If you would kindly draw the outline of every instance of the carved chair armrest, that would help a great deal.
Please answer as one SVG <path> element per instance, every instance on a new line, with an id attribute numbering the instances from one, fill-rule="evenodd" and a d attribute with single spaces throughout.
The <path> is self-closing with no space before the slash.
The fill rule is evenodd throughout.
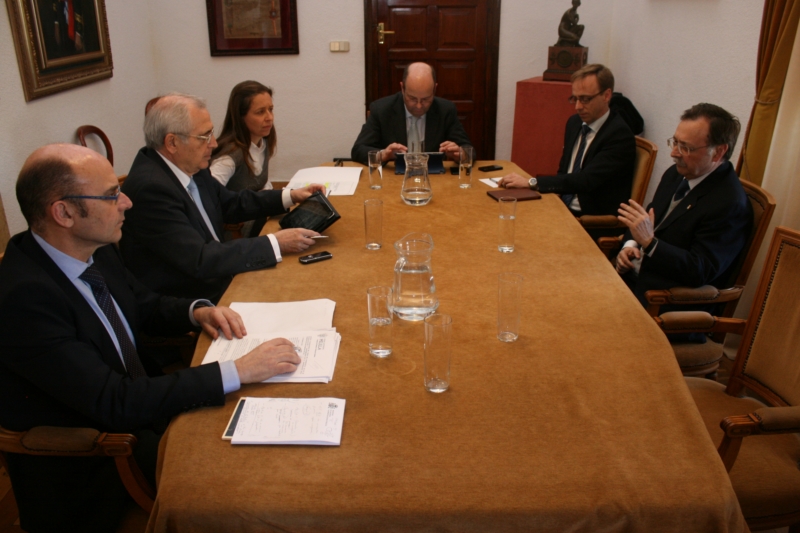
<path id="1" fill-rule="evenodd" d="M 124 485 L 135 501 L 147 512 L 151 512 L 156 492 L 149 484 L 134 459 L 133 451 L 138 439 L 132 434 L 103 433 L 92 428 L 75 428 L 40 426 L 24 432 L 16 432 L 0 427 L 0 452 L 47 456 L 69 456 L 73 457 L 106 456 L 113 457 Z"/>
<path id="2" fill-rule="evenodd" d="M 600 249 L 611 261 L 621 248 L 623 243 L 622 244 L 623 234 L 618 237 L 602 237 L 598 238 L 597 242 Z"/>
<path id="3" fill-rule="evenodd" d="M 624 223 L 623 225 L 615 215 L 583 215 L 577 218 L 584 228 L 625 228 Z"/>
<path id="4" fill-rule="evenodd" d="M 734 464 L 744 437 L 754 435 L 768 435 L 786 433 L 800 433 L 800 406 L 785 406 L 783 407 L 766 407 L 749 414 L 730 416 L 725 418 L 721 421 L 720 426 L 724 432 L 724 436 L 718 451 L 729 473 Z"/>
<path id="5" fill-rule="evenodd" d="M 650 315 L 654 317 L 659 316 L 660 306 L 668 304 L 693 305 L 705 305 L 728 302 L 739 299 L 743 291 L 743 286 L 736 286 L 725 289 L 718 289 L 710 285 L 705 285 L 697 288 L 679 287 L 674 287 L 670 289 L 662 290 L 651 290 L 646 292 L 645 297 L 648 303 L 647 310 Z"/>
<path id="6" fill-rule="evenodd" d="M 653 318 L 665 333 L 732 333 L 742 335 L 747 321 L 740 319 L 715 317 L 706 312 L 700 311 L 678 311 L 674 312 L 669 312 Z"/>

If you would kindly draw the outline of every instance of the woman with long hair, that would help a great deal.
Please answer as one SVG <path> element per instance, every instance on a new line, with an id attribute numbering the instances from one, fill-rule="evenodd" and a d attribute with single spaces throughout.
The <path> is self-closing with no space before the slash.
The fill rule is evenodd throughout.
<path id="1" fill-rule="evenodd" d="M 237 84 L 231 91 L 222 130 L 217 140 L 218 145 L 212 154 L 210 172 L 216 179 L 230 190 L 237 191 L 248 189 L 256 191 L 273 188 L 268 175 L 269 160 L 276 152 L 277 138 L 274 125 L 272 89 L 258 82 L 249 80 Z M 244 237 L 258 236 L 267 219 L 246 222 L 240 231 Z M 226 241 L 231 237 L 226 230 Z"/>

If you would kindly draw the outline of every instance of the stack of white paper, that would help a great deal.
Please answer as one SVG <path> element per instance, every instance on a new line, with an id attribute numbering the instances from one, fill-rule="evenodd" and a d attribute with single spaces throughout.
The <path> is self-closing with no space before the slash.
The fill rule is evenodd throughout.
<path id="1" fill-rule="evenodd" d="M 232 444 L 288 444 L 311 445 L 340 445 L 344 411 L 346 400 L 336 398 L 261 398 L 248 397 L 240 399 L 222 439 L 231 439 Z"/>
<path id="2" fill-rule="evenodd" d="M 243 319 L 248 335 L 241 339 L 226 340 L 222 335 L 213 341 L 202 363 L 232 361 L 242 357 L 264 342 L 276 338 L 285 338 L 293 343 L 301 359 L 301 363 L 295 372 L 274 376 L 264 382 L 308 382 L 327 383 L 333 378 L 341 337 L 332 326 L 332 319 L 335 302 L 325 299 L 300 302 L 274 303 L 232 303 L 231 308 L 239 312 Z"/>
<path id="3" fill-rule="evenodd" d="M 323 184 L 329 192 L 330 196 L 343 195 L 354 195 L 358 184 L 360 175 L 363 167 L 317 167 L 301 169 L 292 177 L 287 186 L 290 189 L 296 189 L 305 187 L 311 184 Z"/>

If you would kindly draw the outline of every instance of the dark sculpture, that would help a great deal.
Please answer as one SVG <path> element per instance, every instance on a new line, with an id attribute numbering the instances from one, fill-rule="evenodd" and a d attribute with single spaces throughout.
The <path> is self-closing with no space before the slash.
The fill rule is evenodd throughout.
<path id="1" fill-rule="evenodd" d="M 579 42 L 584 30 L 584 26 L 578 24 L 579 16 L 576 9 L 581 5 L 581 0 L 572 0 L 572 7 L 565 12 L 562 18 L 558 28 L 559 39 L 555 46 L 576 47 L 580 46 Z"/>

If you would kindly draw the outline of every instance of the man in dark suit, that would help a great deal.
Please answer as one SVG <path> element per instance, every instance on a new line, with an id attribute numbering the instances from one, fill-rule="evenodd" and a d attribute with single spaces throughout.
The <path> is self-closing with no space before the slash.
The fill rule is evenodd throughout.
<path id="1" fill-rule="evenodd" d="M 538 175 L 529 179 L 513 173 L 502 178 L 499 185 L 509 188 L 530 188 L 545 193 L 557 193 L 575 216 L 588 215 L 615 215 L 619 204 L 630 198 L 635 163 L 636 147 L 634 135 L 622 117 L 608 108 L 614 90 L 614 77 L 609 69 L 599 64 L 591 64 L 573 73 L 570 102 L 574 104 L 577 114 L 569 118 L 566 125 L 564 144 L 557 175 L 552 176 Z M 617 234 L 616 230 L 590 230 L 590 234 L 595 238 L 606 235 Z"/>
<path id="2" fill-rule="evenodd" d="M 377 100 L 370 105 L 370 113 L 351 151 L 352 159 L 363 164 L 368 164 L 368 151 L 381 150 L 381 157 L 384 162 L 394 160 L 395 154 L 409 151 L 409 145 L 417 142 L 424 152 L 445 152 L 450 159 L 458 160 L 460 146 L 470 145 L 470 141 L 458 117 L 455 104 L 447 100 L 434 96 L 437 87 L 435 70 L 431 66 L 424 63 L 412 63 L 406 67 L 400 87 L 401 91 L 393 95 Z"/>
<path id="3" fill-rule="evenodd" d="M 181 297 L 202 297 L 217 302 L 236 273 L 273 267 L 282 260 L 282 254 L 303 251 L 316 242 L 310 238 L 319 234 L 314 231 L 300 228 L 284 230 L 265 236 L 221 242 L 224 223 L 234 223 L 285 213 L 293 204 L 303 201 L 316 191 L 325 191 L 324 185 L 312 185 L 298 190 L 230 191 L 213 178 L 207 169 L 212 149 L 217 146 L 210 116 L 202 99 L 190 95 L 170 94 L 160 98 L 145 116 L 146 145 L 137 155 L 121 190 L 134 202 L 127 216 L 120 245 L 125 264 L 141 282 L 159 293 Z"/>
<path id="4" fill-rule="evenodd" d="M 126 271 L 114 243 L 119 240 L 125 211 L 131 206 L 107 160 L 94 151 L 75 145 L 48 145 L 34 152 L 25 163 L 17 181 L 17 197 L 30 229 L 11 238 L 0 266 L 0 425 L 9 430 L 24 431 L 36 426 L 91 427 L 103 431 L 135 433 L 140 441 L 135 453 L 146 476 L 154 480 L 159 428 L 174 415 L 197 407 L 224 404 L 224 394 L 238 389 L 242 383 L 259 382 L 279 373 L 294 371 L 300 361 L 290 341 L 281 338 L 263 344 L 240 359 L 192 368 L 164 376 L 138 348 L 140 330 L 153 334 L 178 333 L 200 326 L 216 339 L 218 327 L 227 338 L 245 334 L 240 316 L 228 308 L 210 306 L 210 302 L 166 297 L 151 292 Z M 30 533 L 45 531 L 113 531 L 128 500 L 111 458 L 47 457 L 7 454 L 11 479 L 20 512 L 21 526 Z"/>
<path id="5" fill-rule="evenodd" d="M 647 209 L 632 201 L 619 207 L 619 218 L 628 228 L 625 244 L 616 259 L 616 268 L 645 306 L 645 292 L 652 289 L 667 289 L 678 286 L 696 287 L 708 284 L 722 288 L 744 246 L 752 224 L 752 215 L 749 202 L 729 158 L 734 149 L 740 128 L 739 120 L 717 105 L 701 103 L 685 111 L 673 137 L 668 141 L 675 164 L 665 172 L 650 204 Z"/>

